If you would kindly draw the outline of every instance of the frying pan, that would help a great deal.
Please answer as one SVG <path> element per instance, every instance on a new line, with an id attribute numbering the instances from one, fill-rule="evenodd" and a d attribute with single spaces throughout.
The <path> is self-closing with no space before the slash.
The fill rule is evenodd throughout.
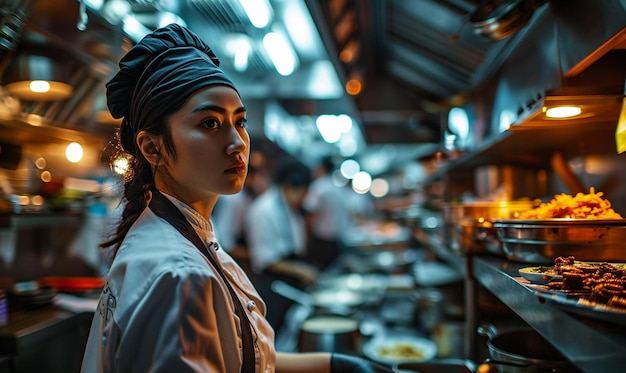
<path id="1" fill-rule="evenodd" d="M 478 330 L 479 334 L 487 336 L 489 339 L 487 343 L 490 357 L 482 365 L 497 367 L 499 372 L 505 373 L 579 373 L 575 366 L 570 362 L 553 346 L 542 337 L 538 332 L 533 329 L 525 327 L 498 332 L 493 325 L 481 325 Z"/>
<path id="2" fill-rule="evenodd" d="M 278 294 L 284 297 L 302 305 L 319 309 L 349 309 L 363 304 L 366 300 L 365 295 L 357 292 L 345 289 L 326 289 L 316 290 L 310 293 L 301 290 L 279 280 L 272 282 L 272 290 Z"/>

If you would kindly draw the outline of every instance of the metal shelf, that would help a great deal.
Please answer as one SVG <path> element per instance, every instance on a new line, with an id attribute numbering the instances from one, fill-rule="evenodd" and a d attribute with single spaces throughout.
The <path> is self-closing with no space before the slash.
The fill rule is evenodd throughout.
<path id="1" fill-rule="evenodd" d="M 450 252 L 435 234 L 420 234 L 415 237 L 436 256 L 464 274 L 466 279 L 466 358 L 477 360 L 477 347 L 480 342 L 480 338 L 477 333 L 477 319 L 480 312 L 478 308 L 478 288 L 480 284 L 501 301 L 512 311 L 547 340 L 583 372 L 613 372 L 626 365 L 626 327 L 571 314 L 552 304 L 546 302 L 531 289 L 523 285 L 514 278 L 519 277 L 518 269 L 529 265 L 509 261 L 504 258 L 488 255 L 458 255 Z"/>
<path id="2" fill-rule="evenodd" d="M 473 269 L 472 277 L 491 292 L 558 349 L 573 363 L 584 372 L 612 372 L 617 371 L 622 367 L 626 366 L 626 327 L 615 325 L 570 314 L 551 304 L 543 302 L 534 291 L 519 283 L 514 277 L 518 276 L 518 269 L 527 265 L 510 262 L 502 258 L 477 256 L 471 258 Z"/>
<path id="3" fill-rule="evenodd" d="M 597 122 L 589 120 L 580 123 L 572 121 L 567 123 L 537 122 L 526 123 L 512 128 L 508 131 L 492 136 L 481 143 L 477 148 L 467 152 L 443 165 L 427 178 L 426 183 L 431 183 L 446 177 L 451 178 L 473 176 L 473 169 L 480 166 L 491 165 L 517 165 L 541 169 L 550 168 L 551 157 L 557 150 L 566 157 L 575 155 L 588 154 L 617 154 L 614 146 L 616 121 L 611 122 L 599 118 Z"/>

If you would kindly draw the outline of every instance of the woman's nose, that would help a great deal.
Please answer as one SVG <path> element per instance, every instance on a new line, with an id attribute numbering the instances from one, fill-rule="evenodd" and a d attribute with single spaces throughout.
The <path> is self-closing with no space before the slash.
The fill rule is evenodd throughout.
<path id="1" fill-rule="evenodd" d="M 229 154 L 241 152 L 245 150 L 247 145 L 246 136 L 248 135 L 245 133 L 241 133 L 237 128 L 232 128 L 229 132 L 229 144 L 227 150 Z"/>

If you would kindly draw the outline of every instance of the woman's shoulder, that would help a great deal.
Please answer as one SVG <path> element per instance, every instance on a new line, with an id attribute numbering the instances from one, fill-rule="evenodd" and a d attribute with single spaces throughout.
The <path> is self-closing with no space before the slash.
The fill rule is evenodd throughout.
<path id="1" fill-rule="evenodd" d="M 144 272 L 159 273 L 175 271 L 184 276 L 186 272 L 190 274 L 203 274 L 212 275 L 203 255 L 190 241 L 185 238 L 171 225 L 150 212 L 144 212 L 129 231 L 118 251 L 111 267 L 120 266 L 127 267 Z"/>

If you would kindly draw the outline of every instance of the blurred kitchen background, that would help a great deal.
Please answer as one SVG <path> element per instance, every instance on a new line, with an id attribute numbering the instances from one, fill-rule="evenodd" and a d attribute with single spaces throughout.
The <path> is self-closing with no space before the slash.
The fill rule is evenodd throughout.
<path id="1" fill-rule="evenodd" d="M 447 202 L 547 200 L 559 193 L 602 191 L 617 212 L 626 215 L 626 165 L 622 153 L 626 148 L 626 0 L 613 0 L 75 0 L 0 0 L 0 278 L 9 283 L 49 276 L 100 276 L 102 272 L 97 244 L 119 201 L 120 175 L 124 169 L 123 159 L 109 166 L 115 150 L 109 145 L 120 123 L 106 109 L 104 85 L 116 71 L 119 58 L 149 31 L 174 21 L 191 28 L 213 48 L 224 69 L 238 87 L 248 111 L 253 150 L 264 154 L 269 163 L 290 156 L 312 167 L 326 155 L 341 164 L 342 176 L 357 192 L 371 197 L 377 208 L 362 229 L 351 236 L 365 247 L 371 238 L 392 246 L 400 240 L 402 251 L 391 250 L 394 274 L 433 254 L 405 254 L 427 232 L 446 240 L 443 219 Z M 551 115 L 548 109 L 573 105 L 577 116 Z M 50 83 L 47 93 L 32 92 L 28 84 L 36 79 Z M 465 264 L 458 264 L 453 280 L 462 281 Z M 406 290 L 404 277 L 397 277 L 396 289 Z M 441 256 L 464 254 L 462 247 Z M 450 310 L 462 320 L 465 311 Z M 458 287 L 450 290 L 458 303 Z M 436 273 L 447 275 L 448 266 Z"/>
<path id="2" fill-rule="evenodd" d="M 119 179 L 108 163 L 113 152 L 108 144 L 119 124 L 106 110 L 104 84 L 114 74 L 119 57 L 151 29 L 174 21 L 189 26 L 212 46 L 228 74 L 234 79 L 249 110 L 253 148 L 269 155 L 268 159 L 291 155 L 312 167 L 323 155 L 347 162 L 344 174 L 360 192 L 370 194 L 389 209 L 434 202 L 485 199 L 550 198 L 554 193 L 588 191 L 590 185 L 603 192 L 618 211 L 626 212 L 623 164 L 616 145 L 616 132 L 624 95 L 624 1 L 589 1 L 369 0 L 264 0 L 260 1 L 180 0 L 1 0 L 0 49 L 2 79 L 0 85 L 0 128 L 3 204 L 6 211 L 77 210 L 106 215 L 114 202 Z M 546 117 L 545 107 L 575 104 L 583 113 L 570 119 Z M 23 87 L 36 78 L 55 82 L 50 93 L 36 95 Z M 12 242 L 4 252 L 4 261 L 13 262 Z M 75 161 L 65 155 L 75 146 L 80 155 Z"/>

